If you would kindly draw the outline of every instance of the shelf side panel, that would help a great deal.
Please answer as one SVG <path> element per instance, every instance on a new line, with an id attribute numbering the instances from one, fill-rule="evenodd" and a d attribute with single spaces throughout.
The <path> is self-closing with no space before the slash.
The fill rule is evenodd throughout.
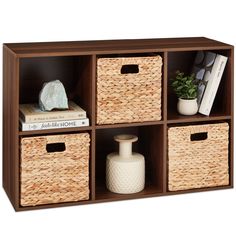
<path id="1" fill-rule="evenodd" d="M 18 89 L 19 67 L 19 59 L 4 45 L 3 52 L 3 186 L 11 202 L 16 209 L 18 207 L 19 199 L 19 164 L 18 129 L 18 101 L 19 93 Z"/>
<path id="2" fill-rule="evenodd" d="M 234 184 L 234 49 L 233 47 L 231 51 L 230 64 L 230 72 L 231 90 L 231 98 L 230 96 L 231 102 L 231 109 L 230 107 L 231 112 L 231 116 L 230 131 L 230 157 L 229 161 L 230 171 L 229 169 L 230 175 L 230 184 L 233 188 Z"/>

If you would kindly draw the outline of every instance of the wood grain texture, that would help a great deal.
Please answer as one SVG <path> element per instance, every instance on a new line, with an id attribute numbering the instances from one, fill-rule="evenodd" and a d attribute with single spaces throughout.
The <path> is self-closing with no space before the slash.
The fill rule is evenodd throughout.
<path id="1" fill-rule="evenodd" d="M 94 41 L 67 42 L 21 43 L 5 44 L 3 48 L 3 186 L 16 211 L 86 204 L 102 202 L 159 196 L 213 190 L 233 188 L 233 118 L 234 114 L 233 107 L 233 97 L 234 55 L 233 46 L 203 37 L 190 38 L 154 39 Z M 19 191 L 20 187 L 19 176 L 20 161 L 19 154 L 19 138 L 51 134 L 63 134 L 76 133 L 87 130 L 91 135 L 90 186 L 91 190 L 90 199 L 86 201 L 53 204 L 30 207 L 20 207 L 19 202 Z M 136 56 L 153 55 L 153 53 L 161 55 L 164 61 L 162 83 L 162 121 L 157 121 L 102 125 L 96 125 L 96 72 L 97 58 L 101 57 Z M 167 162 L 167 129 L 171 126 L 191 124 L 207 124 L 221 121 L 229 123 L 230 140 L 229 145 L 229 166 L 230 182 L 228 186 L 171 192 L 167 191 L 167 175 L 168 171 Z M 190 71 L 197 50 L 211 50 L 229 57 L 219 90 L 216 97 L 210 117 L 199 114 L 192 116 L 181 116 L 176 111 L 176 99 L 170 87 L 170 79 L 176 69 L 181 69 L 186 72 Z M 90 126 L 86 127 L 32 131 L 20 131 L 18 125 L 18 113 L 19 103 L 26 102 L 36 102 L 38 98 L 38 92 L 43 83 L 60 77 L 67 88 L 69 98 L 82 105 L 87 112 L 90 120 Z M 145 189 L 140 193 L 124 195 L 111 193 L 105 188 L 105 159 L 107 154 L 117 150 L 117 146 L 112 138 L 116 134 L 124 132 L 139 135 L 139 142 L 134 145 L 134 150 L 143 153 L 146 158 L 147 170 Z"/>
<path id="2" fill-rule="evenodd" d="M 231 45 L 220 42 L 202 37 L 197 37 L 195 38 L 179 38 L 165 39 L 167 38 L 159 39 L 149 39 L 131 40 L 133 39 L 125 40 L 111 40 L 89 41 L 67 42 L 56 42 L 34 43 L 16 43 L 6 44 L 12 51 L 22 57 L 48 56 L 69 55 L 76 55 L 107 54 L 131 52 L 148 52 L 159 51 L 193 50 L 193 49 L 197 50 L 204 49 L 231 48 Z"/>
<path id="3" fill-rule="evenodd" d="M 19 205 L 19 168 L 18 129 L 18 118 L 19 96 L 19 92 L 18 88 L 19 84 L 19 60 L 8 48 L 4 46 L 3 49 L 3 107 L 3 186 L 11 202 L 15 209 L 17 209 Z"/>
<path id="4" fill-rule="evenodd" d="M 91 122 L 92 129 L 91 136 L 92 134 L 91 147 L 91 161 L 90 172 L 91 180 L 90 178 L 91 194 L 91 199 L 93 202 L 96 198 L 96 153 L 96 136 L 95 125 L 96 105 L 96 55 L 92 55 L 91 60 L 91 96 L 90 100 L 91 104 L 91 110 L 92 118 L 90 122 Z"/>
<path id="5" fill-rule="evenodd" d="M 167 128 L 168 110 L 168 52 L 165 52 L 164 55 L 163 77 L 163 110 L 162 108 L 164 120 L 163 131 L 163 141 L 162 145 L 163 151 L 163 193 L 165 194 L 167 190 L 167 171 L 168 173 L 167 164 L 167 140 Z"/>

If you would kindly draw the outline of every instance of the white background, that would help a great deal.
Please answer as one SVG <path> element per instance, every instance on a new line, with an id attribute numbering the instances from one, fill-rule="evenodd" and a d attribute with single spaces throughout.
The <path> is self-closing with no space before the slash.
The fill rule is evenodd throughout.
<path id="1" fill-rule="evenodd" d="M 204 0 L 192 1 L 188 0 L 134 1 L 129 0 L 109 1 L 99 0 L 95 1 L 87 0 L 81 1 L 59 0 L 55 1 L 45 0 L 36 1 L 18 0 L 0 0 L 0 43 L 7 42 L 79 40 L 133 38 L 177 37 L 190 36 L 205 36 L 229 43 L 234 45 L 236 40 L 235 26 L 236 18 L 236 11 L 232 1 Z M 12 208 L 3 190 L 0 188 L 0 235 L 53 235 L 152 235 L 236 235 L 235 223 L 236 207 L 236 190 L 226 190 L 166 197 L 81 206 L 16 213 Z M 2 49 L 0 59 L 2 61 Z"/>

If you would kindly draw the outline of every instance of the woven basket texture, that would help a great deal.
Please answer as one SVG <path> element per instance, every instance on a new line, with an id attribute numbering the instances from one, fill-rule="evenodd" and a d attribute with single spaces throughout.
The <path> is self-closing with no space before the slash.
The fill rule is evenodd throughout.
<path id="1" fill-rule="evenodd" d="M 46 136 L 26 137 L 21 139 L 21 175 L 20 202 L 22 206 L 32 206 L 44 204 L 85 200 L 89 199 L 89 160 L 90 138 L 89 133 L 81 133 L 79 134 L 57 135 Z M 54 144 L 57 143 L 65 143 L 65 151 L 48 152 L 46 148 L 48 144 Z"/>
<path id="2" fill-rule="evenodd" d="M 111 58 L 99 58 L 97 61 L 97 109 L 96 120 L 97 124 L 110 124 L 121 123 L 140 122 L 161 120 L 161 91 L 162 69 L 162 57 L 158 55 L 157 56 L 137 57 Z M 138 73 L 122 73 L 122 67 L 126 65 L 138 65 Z"/>
<path id="3" fill-rule="evenodd" d="M 189 189 L 209 187 L 229 185 L 228 148 L 229 143 L 228 138 L 229 127 L 227 123 L 220 123 L 216 124 L 196 125 L 189 126 L 173 127 L 168 129 L 168 187 L 169 191 L 185 190 Z M 191 141 L 191 135 L 201 133 L 207 133 L 206 140 L 199 140 Z"/>

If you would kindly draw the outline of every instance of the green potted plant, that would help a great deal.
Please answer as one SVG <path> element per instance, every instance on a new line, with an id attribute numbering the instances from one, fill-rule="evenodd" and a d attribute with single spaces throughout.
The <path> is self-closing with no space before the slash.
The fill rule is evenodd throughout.
<path id="1" fill-rule="evenodd" d="M 198 111 L 197 95 L 198 89 L 198 80 L 196 80 L 194 74 L 188 75 L 186 75 L 182 72 L 178 71 L 177 70 L 175 79 L 172 79 L 171 84 L 171 85 L 175 92 L 178 98 L 177 109 L 180 114 L 185 115 L 193 115 L 197 113 Z"/>

